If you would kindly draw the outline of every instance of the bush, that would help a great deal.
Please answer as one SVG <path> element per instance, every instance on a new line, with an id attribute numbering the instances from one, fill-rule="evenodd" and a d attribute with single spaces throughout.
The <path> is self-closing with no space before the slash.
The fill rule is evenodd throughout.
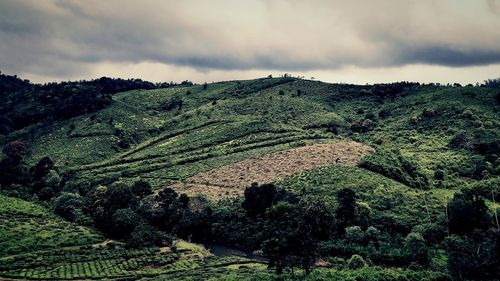
<path id="1" fill-rule="evenodd" d="M 373 130 L 376 124 L 375 122 L 369 119 L 367 119 L 363 121 L 355 121 L 351 123 L 351 129 L 353 132 L 357 132 L 364 133 Z"/>
<path id="2" fill-rule="evenodd" d="M 172 237 L 165 234 L 161 232 L 149 225 L 145 223 L 139 223 L 132 232 L 127 240 L 127 246 L 134 248 L 139 248 L 155 246 L 162 246 L 171 245 L 172 241 Z"/>
<path id="3" fill-rule="evenodd" d="M 355 254 L 351 256 L 347 263 L 347 267 L 350 269 L 359 269 L 364 267 L 367 265 L 365 261 L 360 255 Z"/>
<path id="4" fill-rule="evenodd" d="M 351 242 L 358 243 L 362 242 L 365 238 L 365 234 L 362 229 L 358 226 L 350 226 L 345 229 L 345 236 L 347 240 Z"/>
<path id="5" fill-rule="evenodd" d="M 79 195 L 72 193 L 63 193 L 58 197 L 56 198 L 53 205 L 54 211 L 56 214 L 70 221 L 74 221 L 77 216 L 77 212 L 81 207 L 83 202 L 81 197 Z"/>
<path id="6" fill-rule="evenodd" d="M 112 216 L 111 232 L 117 237 L 120 238 L 127 236 L 129 234 L 134 230 L 135 226 L 139 220 L 138 216 L 135 212 L 128 208 L 124 209 L 119 209 L 114 212 Z"/>
<path id="7" fill-rule="evenodd" d="M 137 196 L 139 197 L 143 197 L 149 195 L 153 193 L 153 190 L 151 184 L 148 184 L 150 183 L 146 181 L 141 179 L 142 180 L 135 181 L 131 188 L 132 193 Z"/>

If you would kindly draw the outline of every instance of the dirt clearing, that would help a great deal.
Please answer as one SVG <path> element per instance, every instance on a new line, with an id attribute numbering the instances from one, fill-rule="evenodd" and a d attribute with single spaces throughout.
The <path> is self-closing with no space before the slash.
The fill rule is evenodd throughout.
<path id="1" fill-rule="evenodd" d="M 360 143 L 352 141 L 340 141 L 330 143 L 310 145 L 265 155 L 261 157 L 249 159 L 201 173 L 187 179 L 185 182 L 174 184 L 173 188 L 178 191 L 192 195 L 197 194 L 204 194 L 211 198 L 216 199 L 229 196 L 237 196 L 242 195 L 246 187 L 255 182 L 261 184 L 274 182 L 282 179 L 290 175 L 324 166 L 340 164 L 341 165 L 356 165 L 361 158 L 367 154 L 374 151 L 370 146 Z"/>

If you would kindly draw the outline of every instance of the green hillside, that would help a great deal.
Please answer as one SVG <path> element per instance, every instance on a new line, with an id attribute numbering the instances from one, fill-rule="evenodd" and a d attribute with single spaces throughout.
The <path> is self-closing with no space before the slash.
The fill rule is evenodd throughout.
<path id="1" fill-rule="evenodd" d="M 1 191 L 4 195 L 21 197 L 32 202 L 0 195 L 0 277 L 19 279 L 110 279 L 127 278 L 164 280 L 277 280 L 277 275 L 266 267 L 267 260 L 208 254 L 199 248 L 177 249 L 173 241 L 179 238 L 204 243 L 214 243 L 264 255 L 277 273 L 284 269 L 284 280 L 297 280 L 297 276 L 308 275 L 307 280 L 446 280 L 479 276 L 494 281 L 498 263 L 498 224 L 494 216 L 499 209 L 500 187 L 500 119 L 499 88 L 490 87 L 402 83 L 367 85 L 330 84 L 284 76 L 198 85 L 169 85 L 164 89 L 150 84 L 144 89 L 108 93 L 109 105 L 95 106 L 88 110 L 59 118 L 44 117 L 11 127 L 0 139 L 3 150 Z M 239 175 L 224 172 L 228 165 L 282 151 L 293 154 L 293 148 L 340 141 L 371 146 L 361 160 L 345 165 L 341 156 L 357 154 L 354 146 L 338 152 L 340 156 L 330 162 L 271 182 L 248 183 L 239 197 L 225 196 L 230 192 L 207 193 L 212 185 L 224 191 L 225 186 L 212 184 L 222 179 L 191 186 L 187 196 L 179 185 L 202 173 L 215 169 L 229 181 Z M 110 246 L 95 245 L 107 238 L 115 240 Z M 290 157 L 291 165 L 300 166 L 303 160 Z M 242 168 L 249 173 L 252 163 Z"/>
<path id="2" fill-rule="evenodd" d="M 69 223 L 51 213 L 44 208 L 35 204 L 14 198 L 4 196 L 0 194 L 0 256 L 50 249 L 61 247 L 84 245 L 88 245 L 102 241 L 103 237 L 99 234 L 86 228 Z"/>
<path id="3" fill-rule="evenodd" d="M 448 144 L 458 134 L 463 131 L 493 136 L 491 141 L 498 139 L 496 111 L 495 91 L 487 88 L 427 86 L 407 87 L 403 92 L 383 97 L 372 93 L 372 86 L 361 86 L 330 84 L 286 78 L 275 78 L 210 84 L 205 90 L 203 86 L 150 90 L 140 90 L 114 94 L 112 106 L 92 114 L 84 115 L 61 122 L 57 122 L 35 133 L 30 160 L 31 164 L 45 156 L 52 156 L 63 169 L 76 171 L 83 179 L 97 181 L 107 178 L 146 178 L 155 186 L 161 186 L 225 164 L 308 143 L 343 138 L 349 138 L 382 147 L 398 147 L 405 156 L 414 156 L 428 175 L 432 175 L 437 166 L 445 164 L 450 171 L 450 183 L 460 179 L 452 174 L 458 172 L 467 177 L 471 172 L 462 163 L 481 160 L 481 156 L 467 150 L 451 148 Z M 352 133 L 348 123 L 370 117 L 377 123 L 373 131 L 365 133 Z M 337 134 L 331 133 L 333 126 Z"/>

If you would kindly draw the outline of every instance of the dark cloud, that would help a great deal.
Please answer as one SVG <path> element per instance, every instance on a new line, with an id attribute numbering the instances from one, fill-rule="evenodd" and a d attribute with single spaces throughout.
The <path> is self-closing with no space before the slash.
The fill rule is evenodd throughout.
<path id="1" fill-rule="evenodd" d="M 349 65 L 360 67 L 391 67 L 418 63 L 456 67 L 473 66 L 500 63 L 500 35 L 496 1 L 422 1 L 385 0 L 373 2 L 359 1 L 245 1 L 162 1 L 152 0 L 148 1 L 46 0 L 5 0 L 0 2 L 0 69 L 12 72 L 65 77 L 88 72 L 99 63 L 132 63 L 153 62 L 190 67 L 202 70 L 218 69 L 223 70 L 274 69 L 288 71 L 299 71 L 336 69 Z"/>
<path id="2" fill-rule="evenodd" d="M 458 67 L 477 65 L 484 65 L 500 63 L 500 50 L 484 50 L 480 49 L 466 50 L 457 50 L 441 46 L 434 47 L 434 45 L 422 48 L 414 49 L 409 49 L 404 52 L 401 52 L 400 57 L 398 58 L 401 64 L 408 63 L 418 63 L 442 65 Z"/>

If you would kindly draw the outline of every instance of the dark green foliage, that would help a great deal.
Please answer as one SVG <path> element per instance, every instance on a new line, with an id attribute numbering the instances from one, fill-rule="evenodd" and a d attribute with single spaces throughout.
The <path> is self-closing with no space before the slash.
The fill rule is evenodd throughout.
<path id="1" fill-rule="evenodd" d="M 366 120 L 361 120 L 352 122 L 351 125 L 351 129 L 354 133 L 355 132 L 365 133 L 370 131 L 373 130 L 376 125 L 377 124 L 373 121 L 369 119 L 364 119 Z"/>
<path id="2" fill-rule="evenodd" d="M 453 200 L 449 202 L 448 207 L 449 225 L 450 233 L 453 233 L 461 235 L 471 234 L 476 229 L 486 230 L 490 223 L 490 219 L 487 207 L 482 196 L 474 192 L 474 190 L 464 189 L 462 191 L 454 195 Z"/>
<path id="3" fill-rule="evenodd" d="M 108 187 L 105 194 L 105 204 L 106 209 L 113 211 L 118 209 L 127 208 L 135 204 L 137 199 L 133 193 L 128 185 L 122 182 L 115 182 Z"/>
<path id="4" fill-rule="evenodd" d="M 79 208 L 81 208 L 83 201 L 79 195 L 71 193 L 63 193 L 55 199 L 53 206 L 54 212 L 58 215 L 70 221 L 74 221 L 77 219 Z"/>
<path id="5" fill-rule="evenodd" d="M 498 134 L 495 130 L 481 129 L 469 129 L 457 133 L 449 143 L 450 147 L 464 149 L 473 150 L 478 152 L 484 155 L 491 154 L 500 154 L 500 138 Z"/>
<path id="6" fill-rule="evenodd" d="M 356 206 L 356 195 L 354 191 L 348 188 L 345 188 L 338 191 L 336 197 L 337 197 L 338 205 L 336 212 L 340 229 L 342 232 L 345 227 L 353 225 L 355 221 L 357 211 Z"/>
<path id="7" fill-rule="evenodd" d="M 380 150 L 365 157 L 360 164 L 360 166 L 374 172 L 376 172 L 405 184 L 411 187 L 421 189 L 429 189 L 430 185 L 427 177 L 420 169 L 420 168 L 416 162 L 410 158 L 402 156 L 400 152 L 401 151 L 393 149 L 394 150 Z"/>
<path id="8" fill-rule="evenodd" d="M 484 81 L 484 86 L 491 88 L 500 88 L 500 78 L 496 78 L 494 79 L 488 79 Z"/>
<path id="9" fill-rule="evenodd" d="M 27 184 L 29 181 L 29 170 L 26 164 L 24 159 L 27 153 L 28 148 L 26 142 L 22 140 L 14 140 L 7 143 L 3 148 L 3 152 L 5 156 L 0 159 L 0 174 L 2 175 L 0 178 L 0 186 L 7 186 L 13 184 Z"/>
<path id="10" fill-rule="evenodd" d="M 396 82 L 398 83 L 382 84 L 376 84 L 372 86 L 371 90 L 370 90 L 372 94 L 382 99 L 391 97 L 392 98 L 403 93 L 405 90 L 410 89 L 419 85 L 419 83 L 409 82 Z"/>
<path id="11" fill-rule="evenodd" d="M 272 206 L 267 212 L 265 221 L 262 248 L 265 254 L 271 259 L 270 266 L 275 267 L 278 274 L 282 273 L 284 268 L 290 266 L 299 266 L 304 270 L 306 275 L 310 273 L 311 269 L 319 254 L 319 244 L 320 240 L 330 236 L 334 227 L 334 217 L 329 207 L 323 204 L 307 200 L 300 201 L 298 205 L 293 205 L 287 202 L 281 201 Z"/>
<path id="12" fill-rule="evenodd" d="M 185 195 L 187 194 L 184 194 L 184 193 L 179 196 L 179 201 L 182 206 L 182 207 L 187 208 L 189 205 L 190 200 L 189 196 Z"/>
<path id="13" fill-rule="evenodd" d="M 253 184 L 245 189 L 244 198 L 245 198 L 242 204 L 243 208 L 249 216 L 253 217 L 264 214 L 269 207 L 276 201 L 278 193 L 276 187 L 272 184 L 267 184 L 259 185 L 256 183 L 251 183 Z"/>
<path id="14" fill-rule="evenodd" d="M 166 111 L 170 111 L 174 109 L 178 109 L 179 110 L 181 109 L 183 104 L 183 100 L 178 96 L 174 96 L 169 100 L 161 104 L 160 109 Z"/>
<path id="15" fill-rule="evenodd" d="M 420 234 L 415 233 L 411 233 L 405 238 L 404 247 L 404 252 L 407 257 L 414 262 L 424 266 L 428 265 L 429 261 L 429 249 L 424 239 Z"/>
<path id="16" fill-rule="evenodd" d="M 141 248 L 155 246 L 160 246 L 171 245 L 172 241 L 172 237 L 169 236 L 159 231 L 153 227 L 148 224 L 142 223 L 136 223 L 134 229 L 127 239 L 127 246 L 134 248 Z"/>
<path id="17" fill-rule="evenodd" d="M 497 280 L 500 275 L 500 232 L 497 230 L 491 230 L 486 232 L 480 231 L 476 231 L 470 236 L 463 236 L 453 235 L 447 238 L 448 262 L 448 267 L 455 280 Z"/>
<path id="18" fill-rule="evenodd" d="M 135 212 L 128 208 L 119 209 L 114 212 L 111 219 L 111 227 L 110 232 L 116 237 L 121 238 L 125 237 L 131 233 L 135 228 L 139 221 L 139 217 Z"/>
<path id="19" fill-rule="evenodd" d="M 39 122 L 49 121 L 55 119 L 65 119 L 87 113 L 96 111 L 111 105 L 111 95 L 118 92 L 122 92 L 137 89 L 145 89 L 166 88 L 179 85 L 172 83 L 162 83 L 156 84 L 138 79 L 115 79 L 104 77 L 95 80 L 72 82 L 50 83 L 42 85 L 38 84 L 32 84 L 27 80 L 22 80 L 14 76 L 5 75 L 0 73 L 0 116 L 3 116 L 5 122 L 0 127 L 0 134 L 11 132 Z M 180 86 L 188 86 L 193 84 L 190 81 L 184 81 Z"/>
<path id="20" fill-rule="evenodd" d="M 132 193 L 137 196 L 141 198 L 148 195 L 152 194 L 153 190 L 150 183 L 144 180 L 141 179 L 134 182 L 131 188 Z"/>
<path id="21" fill-rule="evenodd" d="M 350 269 L 358 269 L 362 268 L 366 266 L 366 263 L 364 259 L 359 255 L 355 254 L 349 259 L 347 263 L 347 267 Z"/>

